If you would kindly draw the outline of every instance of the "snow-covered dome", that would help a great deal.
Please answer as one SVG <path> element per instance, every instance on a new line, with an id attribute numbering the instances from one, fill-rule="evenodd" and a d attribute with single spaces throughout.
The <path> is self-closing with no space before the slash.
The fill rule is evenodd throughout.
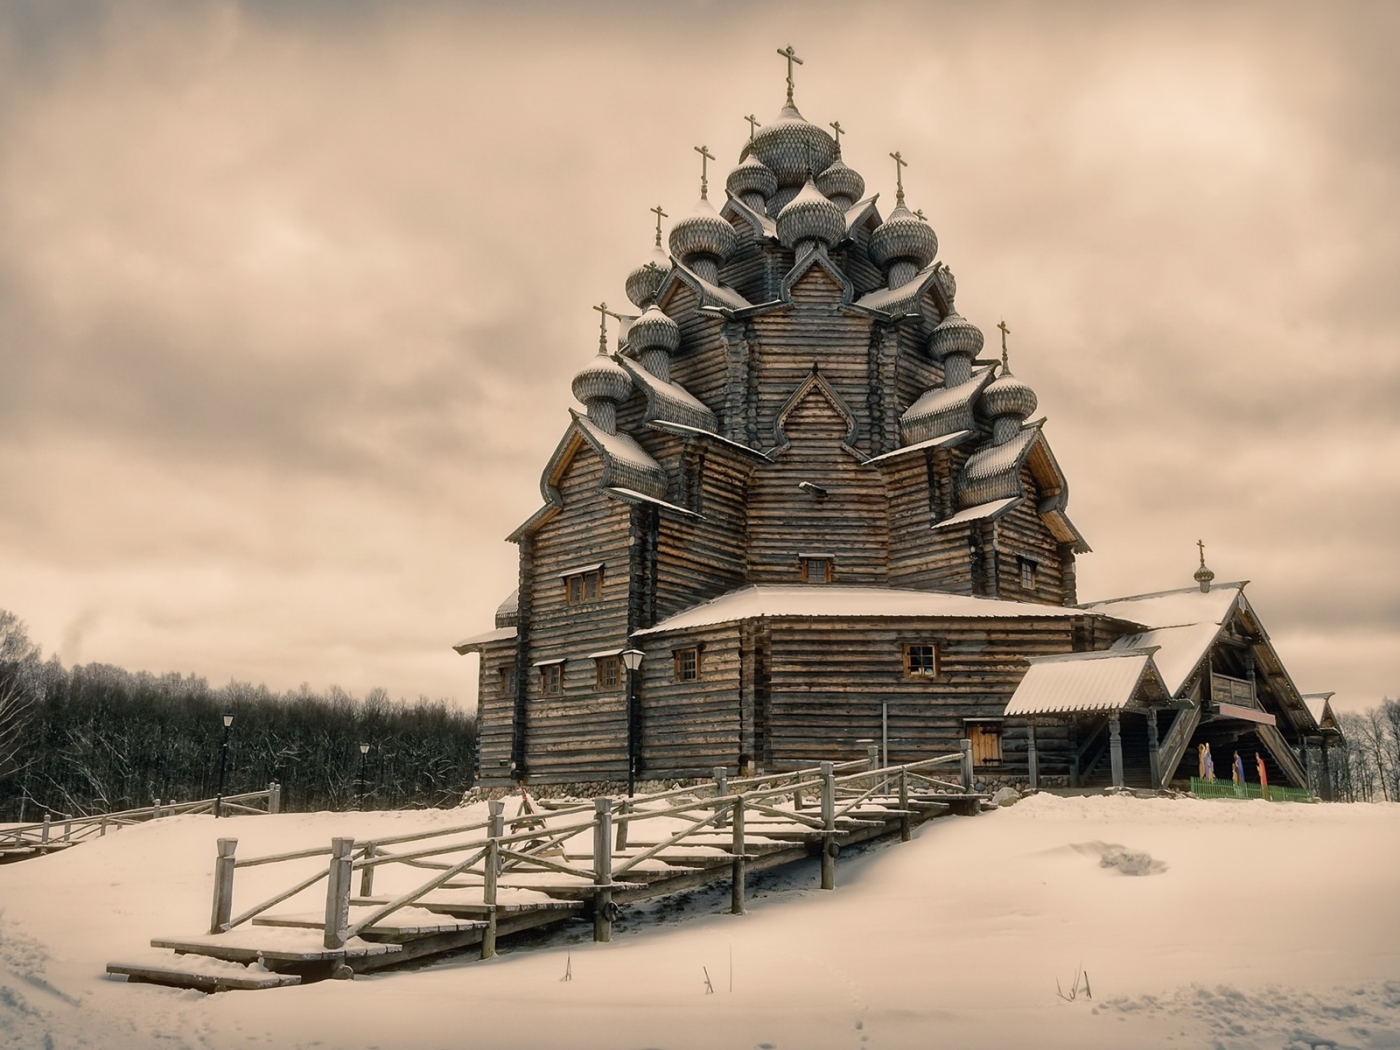
<path id="1" fill-rule="evenodd" d="M 772 197 L 778 188 L 778 181 L 774 174 L 756 155 L 749 154 L 730 173 L 726 182 L 726 188 L 730 196 L 741 199 L 752 207 L 754 202 L 749 199 L 757 194 L 765 202 Z"/>
<path id="2" fill-rule="evenodd" d="M 816 179 L 816 184 L 823 194 L 832 199 L 844 198 L 846 208 L 861 198 L 865 189 L 865 183 L 862 176 L 844 163 L 839 154 L 833 161 Z"/>
<path id="3" fill-rule="evenodd" d="M 669 246 L 673 255 L 692 268 L 696 258 L 713 260 L 717 264 L 726 260 L 734 251 L 738 244 L 738 236 L 732 225 L 718 214 L 708 200 L 702 197 L 689 215 L 675 223 L 669 235 Z"/>
<path id="4" fill-rule="evenodd" d="M 845 236 L 844 212 L 820 191 L 810 177 L 796 196 L 781 209 L 776 220 L 778 237 L 785 247 L 794 248 L 803 241 L 816 240 L 829 249 Z"/>
<path id="5" fill-rule="evenodd" d="M 928 224 L 910 211 L 901 199 L 887 220 L 872 233 L 869 248 L 871 260 L 887 272 L 896 262 L 908 262 L 913 264 L 915 271 L 929 265 L 937 254 L 938 242 L 935 233 Z"/>
<path id="6" fill-rule="evenodd" d="M 956 313 L 951 313 L 933 329 L 929 344 L 930 354 L 940 361 L 950 354 L 962 354 L 974 359 L 982 350 L 984 345 L 984 336 L 980 329 L 969 321 Z"/>
<path id="7" fill-rule="evenodd" d="M 631 393 L 633 386 L 631 378 L 624 369 L 611 359 L 604 349 L 600 348 L 598 354 L 574 376 L 572 390 L 576 398 L 592 410 L 595 401 L 624 402 Z"/>
<path id="8" fill-rule="evenodd" d="M 669 257 L 658 243 L 650 254 L 647 260 L 628 274 L 625 284 L 627 296 L 636 307 L 643 310 L 653 303 L 671 266 Z"/>
<path id="9" fill-rule="evenodd" d="M 1017 378 L 1008 370 L 1003 370 L 1002 374 L 984 389 L 978 406 L 986 416 L 994 420 L 1000 417 L 1013 417 L 1019 423 L 1028 418 L 1036 409 L 1038 401 L 1033 389 Z"/>
<path id="10" fill-rule="evenodd" d="M 646 309 L 639 318 L 632 323 L 627 333 L 627 342 L 632 351 L 639 354 L 644 350 L 651 348 L 659 348 L 673 354 L 680 348 L 681 334 L 678 324 L 653 304 Z"/>
<path id="11" fill-rule="evenodd" d="M 821 171 L 830 166 L 836 155 L 835 141 L 825 130 L 805 120 L 792 102 L 788 101 L 774 120 L 759 128 L 745 148 L 742 157 L 755 156 L 776 176 L 779 186 L 800 186 L 806 177 L 808 170 Z"/>

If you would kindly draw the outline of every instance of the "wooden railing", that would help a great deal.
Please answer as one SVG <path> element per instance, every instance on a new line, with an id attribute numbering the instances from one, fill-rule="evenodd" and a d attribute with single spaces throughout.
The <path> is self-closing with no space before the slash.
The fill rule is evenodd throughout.
<path id="1" fill-rule="evenodd" d="M 0 829 L 0 852 L 47 852 L 65 848 L 106 835 L 109 830 L 174 815 L 203 813 L 254 814 L 279 812 L 281 788 L 275 781 L 267 789 L 183 803 L 155 799 L 152 806 L 108 813 L 77 816 L 47 812 L 41 822 Z"/>
<path id="2" fill-rule="evenodd" d="M 487 820 L 427 831 L 360 841 L 338 836 L 328 846 L 249 858 L 236 858 L 236 838 L 218 840 L 210 934 L 224 934 L 326 880 L 323 944 L 328 951 L 343 948 L 348 941 L 439 889 L 481 889 L 484 922 L 480 951 L 484 959 L 495 953 L 501 875 L 551 874 L 574 878 L 571 891 L 592 902 L 595 941 L 610 941 L 617 889 L 636 889 L 625 877 L 673 847 L 696 841 L 700 833 L 724 833 L 731 866 L 733 911 L 744 911 L 747 822 L 752 814 L 793 823 L 821 842 L 821 885 L 833 889 L 839 823 L 877 795 L 897 798 L 902 840 L 910 838 L 910 790 L 970 793 L 973 769 L 967 740 L 960 752 L 905 765 L 879 768 L 874 749 L 869 759 L 734 779 L 718 767 L 711 782 L 630 798 L 618 804 L 609 798 L 506 817 L 502 800 L 489 801 Z M 328 860 L 255 905 L 235 914 L 233 909 L 235 872 L 241 869 L 319 859 Z M 433 871 L 431 877 L 387 899 L 373 898 L 376 874 L 391 868 Z M 351 923 L 352 882 L 359 872 L 358 896 L 370 912 Z M 950 764 L 960 764 L 960 781 L 941 780 L 929 774 Z M 652 842 L 637 838 L 643 827 L 656 831 Z M 809 794 L 820 801 L 814 812 L 804 806 Z M 586 848 L 568 848 L 579 839 L 587 840 Z"/>

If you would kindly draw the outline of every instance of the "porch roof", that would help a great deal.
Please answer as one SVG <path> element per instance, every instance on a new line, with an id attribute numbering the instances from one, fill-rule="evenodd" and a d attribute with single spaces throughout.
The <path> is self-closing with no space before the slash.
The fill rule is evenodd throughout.
<path id="1" fill-rule="evenodd" d="M 1153 660 L 1154 649 L 1150 647 L 1126 651 L 1115 650 L 1030 658 L 1030 666 L 1004 710 L 1006 717 L 1088 712 L 1118 712 L 1132 705 L 1145 676 L 1157 676 Z"/>

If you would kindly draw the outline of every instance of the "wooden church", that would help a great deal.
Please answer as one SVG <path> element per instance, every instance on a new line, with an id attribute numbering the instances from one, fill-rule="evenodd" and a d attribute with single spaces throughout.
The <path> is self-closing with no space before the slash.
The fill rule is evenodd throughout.
<path id="1" fill-rule="evenodd" d="M 1003 323 L 999 358 L 984 356 L 984 332 L 957 312 L 957 285 L 927 219 L 907 206 L 896 152 L 896 205 L 883 215 L 861 175 L 842 162 L 839 126 L 809 123 L 793 104 L 791 48 L 787 100 L 775 120 L 751 126 L 737 164 L 712 202 L 704 146 L 699 202 L 663 236 L 659 207 L 654 251 L 625 281 L 636 314 L 601 311 L 600 348 L 572 381 L 579 402 L 541 476 L 542 506 L 509 537 L 519 548 L 519 588 L 497 611 L 495 629 L 457 643 L 457 652 L 480 652 L 481 783 L 605 784 L 707 776 L 716 765 L 745 773 L 861 756 L 875 743 L 887 765 L 951 751 L 970 738 L 978 776 L 1055 784 L 1160 786 L 1193 773 L 1200 744 L 1209 743 L 1223 771 L 1238 751 L 1252 777 L 1259 757 L 1273 784 L 1307 785 L 1316 744 L 1331 740 L 1289 678 L 1240 584 L 1214 585 L 1202 558 L 1196 586 L 1177 592 L 1079 604 L 1075 560 L 1090 549 L 1068 515 L 1068 485 L 1036 412 L 1037 396 L 1009 368 Z"/>

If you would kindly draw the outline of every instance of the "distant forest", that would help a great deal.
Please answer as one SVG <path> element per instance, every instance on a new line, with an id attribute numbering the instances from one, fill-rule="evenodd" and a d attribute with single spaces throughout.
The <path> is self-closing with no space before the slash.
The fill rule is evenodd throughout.
<path id="1" fill-rule="evenodd" d="M 224 795 L 264 789 L 272 779 L 282 784 L 282 809 L 301 811 L 353 809 L 360 803 L 361 743 L 371 745 L 363 761 L 366 810 L 453 805 L 472 784 L 476 719 L 441 700 L 394 701 L 380 688 L 360 700 L 334 686 L 324 695 L 307 689 L 283 693 L 238 682 L 212 689 L 203 678 L 175 674 L 155 675 L 94 663 L 65 669 L 56 657 L 44 662 L 17 616 L 0 609 L 0 821 L 40 820 L 44 811 L 75 816 L 149 806 L 154 799 L 188 801 L 213 797 L 217 793 L 225 713 L 231 713 Z"/>

